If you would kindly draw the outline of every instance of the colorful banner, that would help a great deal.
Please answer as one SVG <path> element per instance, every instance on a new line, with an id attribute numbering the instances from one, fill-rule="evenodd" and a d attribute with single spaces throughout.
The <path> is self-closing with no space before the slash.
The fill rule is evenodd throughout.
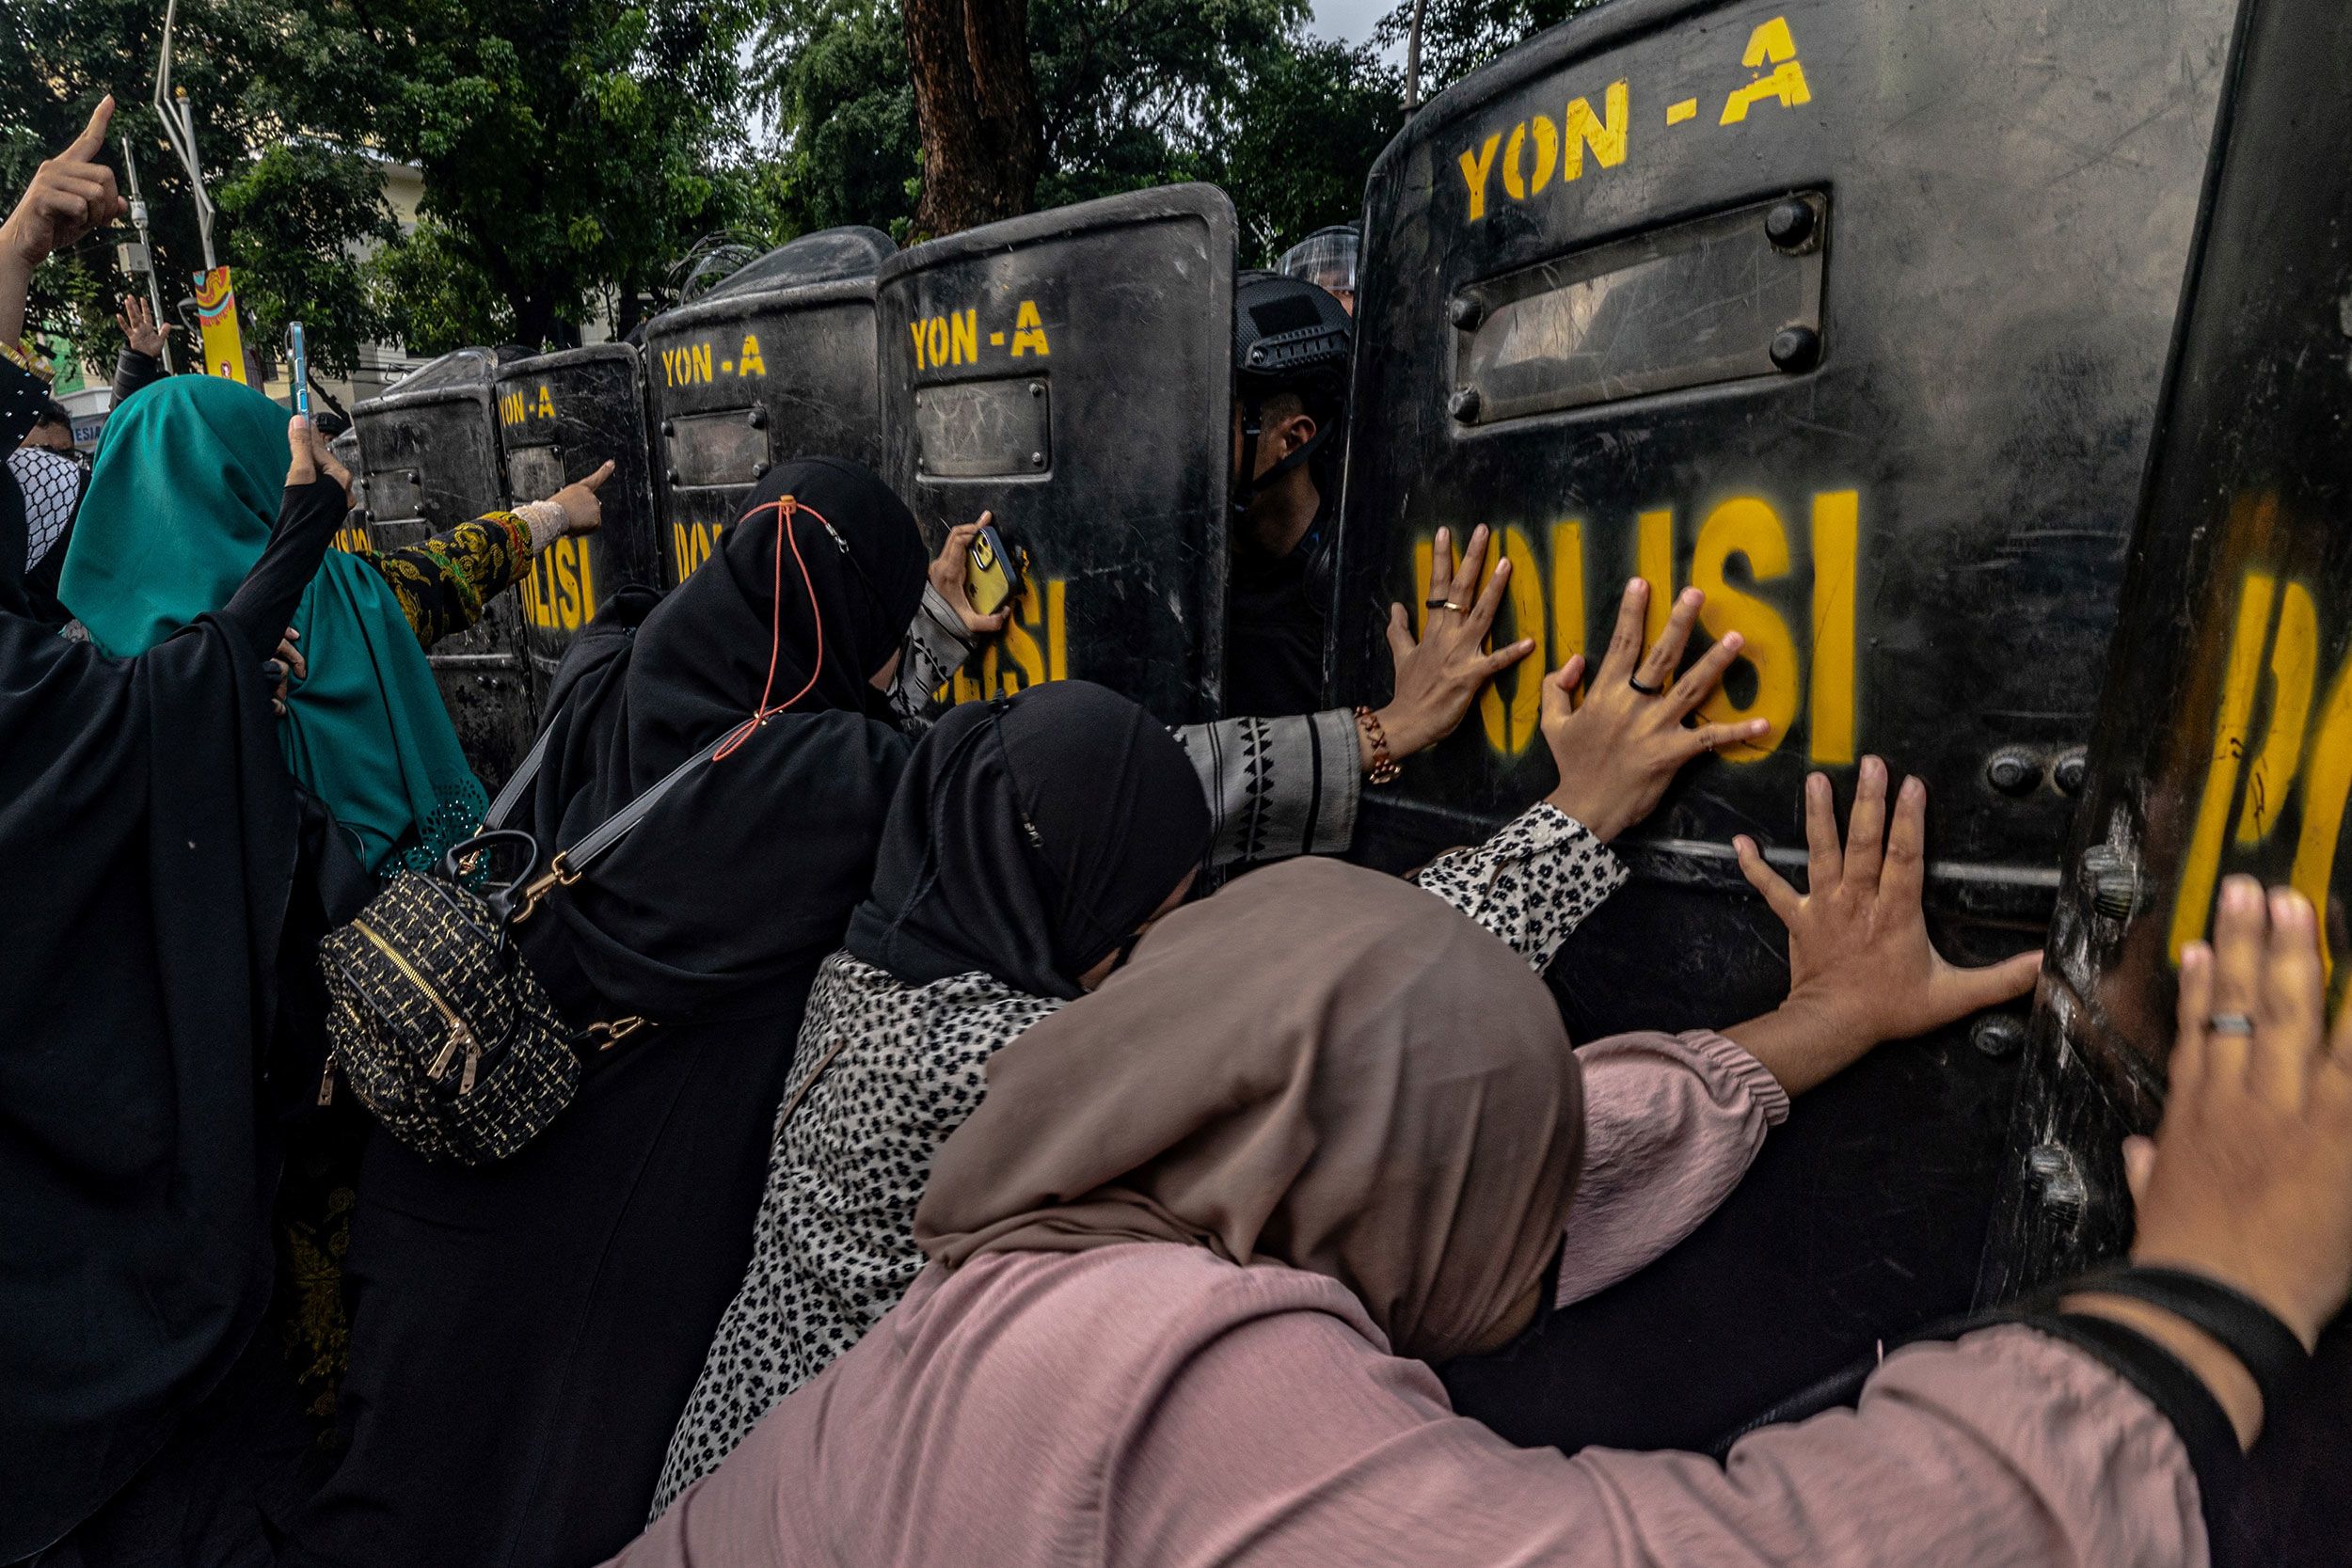
<path id="1" fill-rule="evenodd" d="M 196 293 L 205 372 L 246 384 L 246 357 L 229 268 L 221 265 L 196 277 Z"/>

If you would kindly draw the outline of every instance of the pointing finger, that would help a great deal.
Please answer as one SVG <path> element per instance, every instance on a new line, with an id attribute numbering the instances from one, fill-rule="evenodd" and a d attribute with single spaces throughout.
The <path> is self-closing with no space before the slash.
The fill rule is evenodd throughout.
<path id="1" fill-rule="evenodd" d="M 607 460 L 595 471 L 579 483 L 592 492 L 596 491 L 611 479 L 616 468 L 616 463 L 612 460 Z"/>
<path id="2" fill-rule="evenodd" d="M 113 95 L 109 93 L 100 101 L 83 133 L 66 150 L 63 156 L 80 162 L 92 162 L 103 147 L 116 104 Z"/>

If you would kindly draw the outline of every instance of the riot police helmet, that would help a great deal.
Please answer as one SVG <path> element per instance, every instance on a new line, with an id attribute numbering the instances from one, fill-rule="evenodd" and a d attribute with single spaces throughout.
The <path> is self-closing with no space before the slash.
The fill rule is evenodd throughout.
<path id="1" fill-rule="evenodd" d="M 1275 269 L 1284 276 L 1315 284 L 1332 293 L 1352 316 L 1356 285 L 1360 230 L 1354 224 L 1342 224 L 1319 229 L 1283 253 Z"/>
<path id="2" fill-rule="evenodd" d="M 1345 421 L 1348 378 L 1352 351 L 1352 319 L 1332 294 L 1318 285 L 1267 271 L 1248 269 L 1236 277 L 1233 311 L 1235 398 L 1241 416 L 1242 451 L 1232 501 L 1236 512 L 1246 509 L 1258 490 L 1281 474 L 1339 450 L 1338 436 Z M 1310 440 L 1262 474 L 1254 474 L 1266 402 L 1284 392 L 1295 396 L 1317 428 Z"/>

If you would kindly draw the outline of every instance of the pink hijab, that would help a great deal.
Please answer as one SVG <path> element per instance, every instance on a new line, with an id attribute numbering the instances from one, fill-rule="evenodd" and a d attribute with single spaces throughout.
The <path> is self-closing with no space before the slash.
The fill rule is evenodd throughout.
<path id="1" fill-rule="evenodd" d="M 914 1225 L 923 1250 L 950 1268 L 992 1251 L 1071 1252 L 1137 1241 L 1202 1246 L 1238 1264 L 1280 1264 L 1331 1277 L 1355 1293 L 1398 1353 L 1440 1362 L 1483 1340 L 1546 1274 L 1581 1167 L 1582 1107 L 1578 1066 L 1547 988 L 1505 944 L 1434 895 L 1398 879 L 1332 862 L 1302 859 L 1269 869 L 1166 918 L 1101 990 L 1040 1022 L 990 1060 L 985 1101 L 942 1148 Z"/>

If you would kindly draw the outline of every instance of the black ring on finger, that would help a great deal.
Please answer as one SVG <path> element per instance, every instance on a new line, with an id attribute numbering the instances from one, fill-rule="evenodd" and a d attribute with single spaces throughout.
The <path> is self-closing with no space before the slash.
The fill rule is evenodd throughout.
<path id="1" fill-rule="evenodd" d="M 1432 610 L 1442 609 L 1460 612 L 1465 607 L 1457 602 L 1446 597 L 1434 596 L 1425 600 L 1424 608 Z"/>
<path id="2" fill-rule="evenodd" d="M 1637 692 L 1648 696 L 1656 696 L 1662 695 L 1665 689 L 1664 682 L 1655 686 L 1645 686 L 1636 676 L 1629 675 L 1628 680 L 1629 686 Z"/>

